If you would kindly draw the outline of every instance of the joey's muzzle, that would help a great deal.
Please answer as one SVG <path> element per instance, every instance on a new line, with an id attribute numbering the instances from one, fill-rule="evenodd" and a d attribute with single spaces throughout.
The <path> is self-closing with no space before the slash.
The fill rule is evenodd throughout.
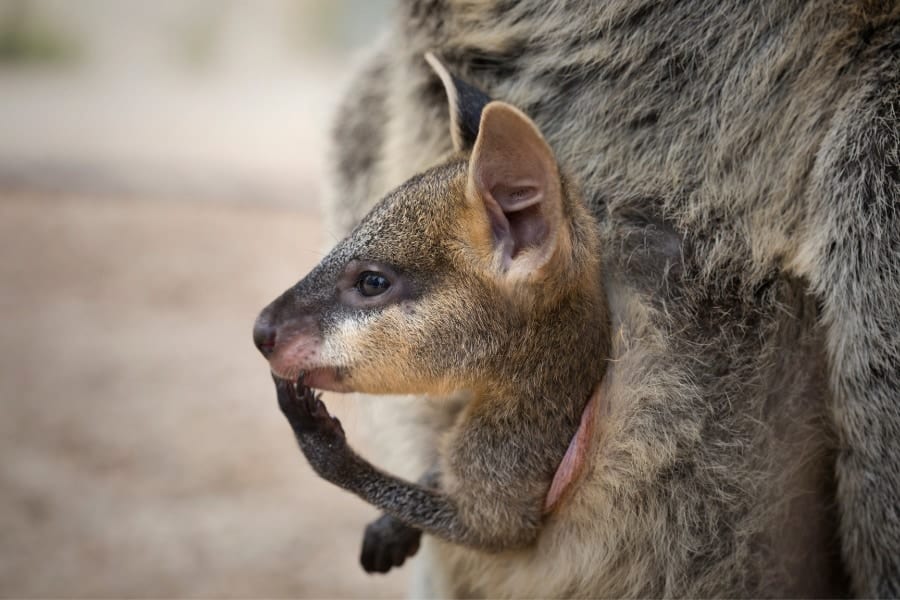
<path id="1" fill-rule="evenodd" d="M 262 310 L 255 321 L 253 328 L 253 340 L 256 347 L 267 360 L 271 360 L 274 354 L 282 347 L 289 337 L 297 335 L 300 331 L 312 329 L 312 320 L 307 311 L 295 301 L 296 294 L 293 293 L 295 288 L 291 288 L 273 301 Z"/>
<path id="2" fill-rule="evenodd" d="M 253 332 L 253 340 L 255 345 L 265 358 L 269 359 L 274 351 L 277 337 L 277 329 L 271 322 L 264 311 L 257 319 L 254 325 Z"/>
<path id="3" fill-rule="evenodd" d="M 328 364 L 323 364 L 320 354 L 322 343 L 322 336 L 319 330 L 316 317 L 297 305 L 292 299 L 290 294 L 286 293 L 266 307 L 256 319 L 253 329 L 253 342 L 268 362 L 273 373 L 282 378 L 293 379 L 302 371 L 307 371 L 310 381 L 322 379 L 322 383 L 327 384 L 332 379 L 324 376 L 324 371 L 333 371 Z"/>

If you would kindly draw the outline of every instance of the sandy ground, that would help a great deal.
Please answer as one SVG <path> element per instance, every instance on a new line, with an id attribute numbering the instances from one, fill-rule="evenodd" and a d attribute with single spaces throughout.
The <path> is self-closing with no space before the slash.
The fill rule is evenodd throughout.
<path id="1" fill-rule="evenodd" d="M 316 262 L 324 237 L 316 213 L 223 204 L 66 197 L 0 192 L 0 411 L 0 597 L 135 597 L 389 597 L 404 593 L 409 568 L 386 577 L 369 577 L 356 565 L 361 531 L 376 512 L 359 500 L 317 479 L 303 460 L 277 407 L 265 364 L 252 346 L 250 332 L 255 313 Z M 343 421 L 352 439 L 363 440 L 364 428 L 349 398 L 332 397 L 328 404 Z"/>

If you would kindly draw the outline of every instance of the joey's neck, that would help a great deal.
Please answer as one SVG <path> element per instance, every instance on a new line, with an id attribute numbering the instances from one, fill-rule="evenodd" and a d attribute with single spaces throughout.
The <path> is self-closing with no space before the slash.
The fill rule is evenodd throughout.
<path id="1" fill-rule="evenodd" d="M 579 420 L 584 405 L 605 373 L 610 345 L 608 314 L 604 296 L 586 294 L 568 300 L 551 309 L 539 313 L 522 324 L 521 334 L 513 337 L 505 355 L 500 357 L 490 386 L 482 391 L 487 395 L 517 399 L 525 415 L 533 410 L 545 417 L 556 417 L 564 421 Z"/>

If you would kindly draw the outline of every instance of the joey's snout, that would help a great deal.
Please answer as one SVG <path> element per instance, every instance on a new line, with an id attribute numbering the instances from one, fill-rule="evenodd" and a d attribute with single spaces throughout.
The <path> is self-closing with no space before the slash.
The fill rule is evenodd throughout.
<path id="1" fill-rule="evenodd" d="M 253 332 L 253 340 L 255 345 L 265 358 L 269 359 L 274 351 L 277 337 L 277 329 L 270 321 L 264 311 L 257 319 L 254 325 Z"/>
<path id="2" fill-rule="evenodd" d="M 254 323 L 253 332 L 253 342 L 269 363 L 271 371 L 280 378 L 294 380 L 302 372 L 306 372 L 306 384 L 321 389 L 337 389 L 337 369 L 322 357 L 322 336 L 316 318 L 302 310 L 293 304 L 287 305 L 283 296 L 271 304 L 262 311 Z"/>
<path id="3" fill-rule="evenodd" d="M 264 309 L 256 319 L 253 330 L 253 342 L 267 360 L 272 364 L 273 370 L 278 366 L 286 367 L 288 361 L 300 361 L 304 363 L 298 366 L 297 370 L 310 366 L 305 363 L 316 353 L 315 351 L 320 344 L 321 337 L 314 317 L 292 307 L 287 311 L 282 299 L 280 298 Z"/>

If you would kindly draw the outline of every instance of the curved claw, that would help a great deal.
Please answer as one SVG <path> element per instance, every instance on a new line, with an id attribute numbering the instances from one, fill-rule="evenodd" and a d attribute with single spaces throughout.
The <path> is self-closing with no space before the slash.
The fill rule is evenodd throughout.
<path id="1" fill-rule="evenodd" d="M 316 433 L 332 440 L 337 439 L 342 440 L 346 435 L 339 420 L 331 416 L 322 400 L 322 394 L 304 384 L 305 371 L 301 371 L 296 381 L 285 380 L 273 374 L 280 408 L 298 436 Z"/>

